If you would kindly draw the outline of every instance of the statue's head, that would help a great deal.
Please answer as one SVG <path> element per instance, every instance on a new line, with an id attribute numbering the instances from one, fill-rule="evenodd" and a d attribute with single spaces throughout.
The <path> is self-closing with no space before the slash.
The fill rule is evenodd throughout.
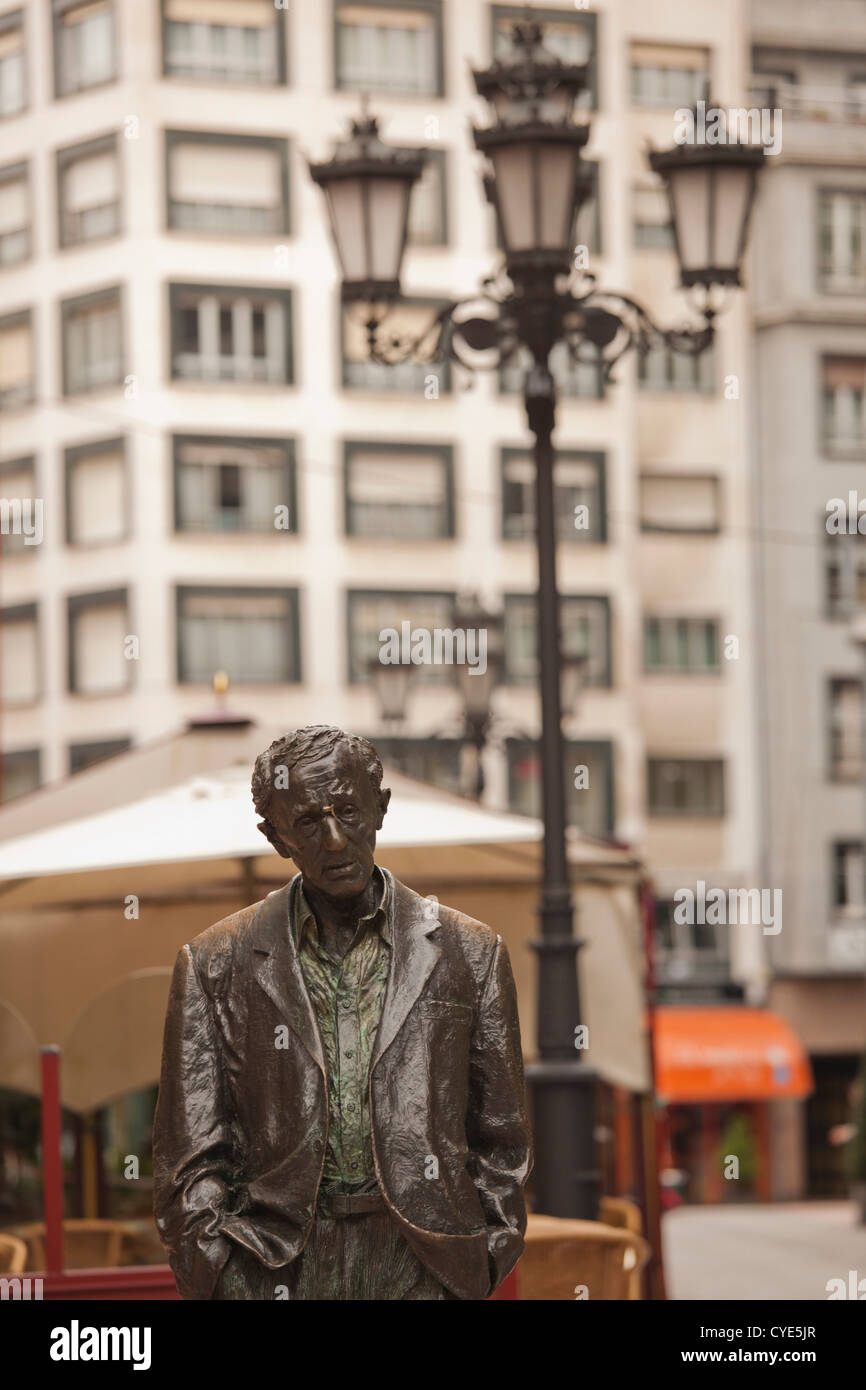
<path id="1" fill-rule="evenodd" d="M 253 805 L 261 819 L 258 828 L 282 857 L 293 859 L 307 882 L 332 897 L 354 897 L 364 891 L 372 875 L 377 831 L 381 828 L 392 793 L 381 786 L 383 771 L 379 756 L 370 741 L 330 726 L 316 725 L 299 729 L 274 741 L 256 760 L 252 780 Z"/>

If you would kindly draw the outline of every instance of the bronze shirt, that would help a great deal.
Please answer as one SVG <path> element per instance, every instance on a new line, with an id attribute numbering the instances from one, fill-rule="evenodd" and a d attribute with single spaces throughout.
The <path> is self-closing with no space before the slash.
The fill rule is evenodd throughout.
<path id="1" fill-rule="evenodd" d="M 369 1068 L 382 1011 L 391 958 L 393 891 L 389 873 L 376 867 L 374 876 L 382 888 L 379 903 L 373 913 L 360 919 L 351 946 L 342 960 L 329 956 L 322 946 L 317 922 L 306 898 L 299 878 L 292 900 L 291 922 L 303 976 L 316 1015 L 325 1056 L 328 1081 L 329 1130 L 322 1184 L 324 1188 L 357 1186 L 374 1174 L 369 1097 Z"/>

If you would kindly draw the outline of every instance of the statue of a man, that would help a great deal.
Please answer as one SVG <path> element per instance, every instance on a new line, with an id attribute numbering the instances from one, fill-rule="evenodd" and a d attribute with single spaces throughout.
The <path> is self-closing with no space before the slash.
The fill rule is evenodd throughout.
<path id="1" fill-rule="evenodd" d="M 301 871 L 287 885 L 198 935 L 178 955 L 169 1000 L 154 1138 L 155 1215 L 181 1294 L 189 1299 L 485 1299 L 503 1279 L 521 1254 L 526 1221 L 523 1187 L 531 1166 L 515 989 L 505 944 L 491 928 L 413 892 L 374 862 L 375 841 L 389 803 L 377 750 L 366 740 L 327 726 L 312 726 L 278 739 L 256 761 L 251 788 L 263 835 Z"/>

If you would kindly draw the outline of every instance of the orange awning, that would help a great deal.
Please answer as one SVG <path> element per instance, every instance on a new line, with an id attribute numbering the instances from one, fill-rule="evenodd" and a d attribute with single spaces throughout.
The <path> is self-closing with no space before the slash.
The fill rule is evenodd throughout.
<path id="1" fill-rule="evenodd" d="M 654 1019 L 656 1094 L 661 1101 L 671 1103 L 775 1099 L 783 1097 L 803 1098 L 813 1091 L 811 1069 L 799 1038 L 784 1020 L 769 1011 L 744 1007 L 687 1007 L 663 1006 L 656 1009 Z"/>

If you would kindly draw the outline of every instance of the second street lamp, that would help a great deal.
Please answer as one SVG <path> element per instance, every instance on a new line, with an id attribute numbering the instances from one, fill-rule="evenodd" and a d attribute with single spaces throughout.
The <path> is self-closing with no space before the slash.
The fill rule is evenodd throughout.
<path id="1" fill-rule="evenodd" d="M 397 296 L 407 225 L 394 180 L 417 178 L 408 163 L 400 170 L 367 117 L 328 163 L 311 166 L 314 179 L 327 191 L 335 243 L 342 267 L 344 301 L 362 301 L 370 359 L 381 363 L 455 361 L 472 370 L 497 368 L 529 356 L 523 387 L 528 423 L 534 437 L 542 790 L 543 858 L 538 955 L 538 1060 L 528 1068 L 536 1149 L 534 1181 L 538 1212 L 595 1219 L 598 1207 L 593 1114 L 594 1074 L 575 1047 L 582 1016 L 568 867 L 560 644 L 560 605 L 557 585 L 553 434 L 557 396 L 549 362 L 553 348 L 564 342 L 572 362 L 593 364 L 608 382 L 617 363 L 632 348 L 644 356 L 653 346 L 697 356 L 714 343 L 714 289 L 739 284 L 756 175 L 765 155 L 761 146 L 691 144 L 649 156 L 653 168 L 667 182 L 683 287 L 703 290 L 701 326 L 664 330 L 631 296 L 599 289 L 592 274 L 574 268 L 575 224 L 590 187 L 581 152 L 589 136 L 589 123 L 575 123 L 575 101 L 586 84 L 586 68 L 562 63 L 544 48 L 542 25 L 528 19 L 513 24 L 511 49 L 489 68 L 473 74 L 477 91 L 491 104 L 492 122 L 472 135 L 486 162 L 484 189 L 497 214 L 504 262 L 474 296 L 446 303 L 419 335 L 399 336 L 387 322 Z M 382 227 L 383 247 L 373 247 L 376 227 Z M 402 245 L 395 246 L 394 228 L 402 224 Z"/>

